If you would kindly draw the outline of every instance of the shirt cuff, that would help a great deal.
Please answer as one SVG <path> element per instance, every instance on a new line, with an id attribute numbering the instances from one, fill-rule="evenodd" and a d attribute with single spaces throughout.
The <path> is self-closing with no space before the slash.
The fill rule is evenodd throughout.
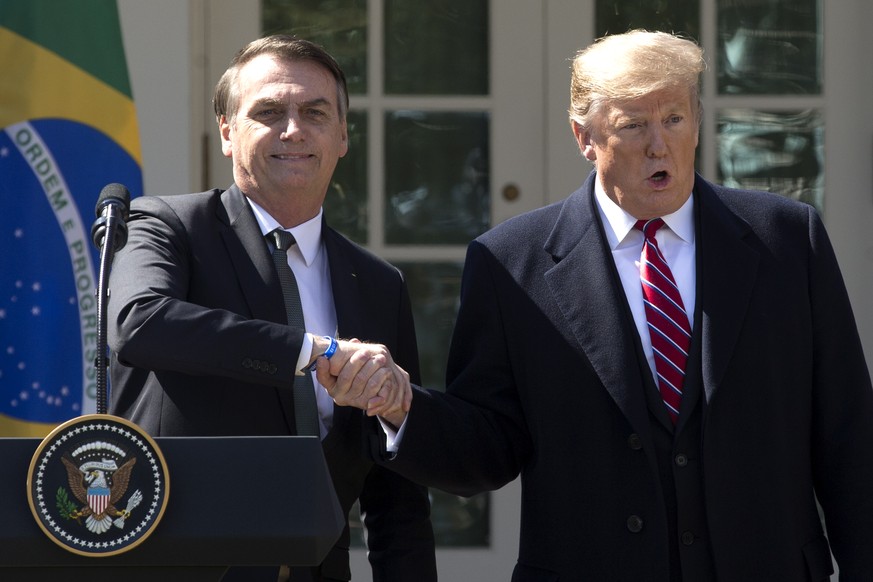
<path id="1" fill-rule="evenodd" d="M 297 375 L 302 375 L 302 372 L 309 364 L 311 354 L 313 345 L 313 335 L 309 333 L 304 333 L 302 345 L 297 361 L 295 369 Z"/>
<path id="2" fill-rule="evenodd" d="M 399 449 L 408 419 L 408 414 L 402 425 L 395 431 L 393 427 L 385 422 L 381 417 L 377 417 L 382 428 L 386 436 L 386 450 L 387 452 L 396 454 Z"/>

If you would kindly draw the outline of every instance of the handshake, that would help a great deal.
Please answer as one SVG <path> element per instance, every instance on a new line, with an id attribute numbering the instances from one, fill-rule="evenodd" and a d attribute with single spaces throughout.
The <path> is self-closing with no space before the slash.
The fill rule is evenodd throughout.
<path id="1" fill-rule="evenodd" d="M 320 354 L 315 361 L 316 377 L 337 405 L 355 407 L 365 411 L 368 416 L 378 416 L 397 429 L 402 425 L 411 406 L 412 392 L 408 373 L 395 363 L 388 349 L 384 345 L 363 343 L 357 340 L 337 340 L 336 350 L 329 358 L 324 356 L 330 339 L 314 337 L 313 354 Z"/>

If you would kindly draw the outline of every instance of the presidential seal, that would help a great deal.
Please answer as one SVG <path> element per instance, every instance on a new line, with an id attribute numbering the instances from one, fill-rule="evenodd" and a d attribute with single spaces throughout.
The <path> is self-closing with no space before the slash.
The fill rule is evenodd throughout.
<path id="1" fill-rule="evenodd" d="M 40 444 L 31 462 L 27 479 L 28 501 L 37 523 L 51 540 L 68 551 L 85 556 L 102 557 L 123 553 L 137 546 L 148 537 L 159 523 L 168 500 L 169 478 L 165 461 L 156 443 L 136 425 L 125 419 L 105 414 L 92 414 L 75 418 L 57 427 Z"/>

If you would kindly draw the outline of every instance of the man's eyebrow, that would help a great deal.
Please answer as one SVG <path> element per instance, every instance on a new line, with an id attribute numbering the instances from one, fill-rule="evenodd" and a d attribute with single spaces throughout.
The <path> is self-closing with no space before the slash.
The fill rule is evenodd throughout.
<path id="1" fill-rule="evenodd" d="M 302 102 L 300 105 L 306 107 L 332 106 L 331 102 L 327 98 L 319 97 L 314 99 Z"/>
<path id="2" fill-rule="evenodd" d="M 264 97 L 256 100 L 254 103 L 255 106 L 285 106 L 286 104 L 285 100 L 272 97 Z M 298 106 L 303 107 L 309 107 L 330 106 L 332 105 L 328 98 L 320 97 L 315 98 L 299 103 Z"/>
<path id="3" fill-rule="evenodd" d="M 260 99 L 255 100 L 254 105 L 257 106 L 279 106 L 283 105 L 282 100 L 271 97 L 258 98 Z"/>

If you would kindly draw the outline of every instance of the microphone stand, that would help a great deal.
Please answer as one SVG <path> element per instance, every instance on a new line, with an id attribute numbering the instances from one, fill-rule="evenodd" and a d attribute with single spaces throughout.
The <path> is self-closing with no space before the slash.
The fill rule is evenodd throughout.
<path id="1" fill-rule="evenodd" d="M 127 239 L 127 232 L 124 220 L 120 219 L 117 204 L 107 204 L 107 214 L 97 219 L 92 228 L 92 235 L 94 242 L 100 250 L 100 261 L 97 292 L 97 355 L 95 359 L 96 377 L 96 414 L 107 414 L 107 371 L 109 366 L 106 317 L 109 294 L 109 276 L 116 248 L 123 247 Z"/>

